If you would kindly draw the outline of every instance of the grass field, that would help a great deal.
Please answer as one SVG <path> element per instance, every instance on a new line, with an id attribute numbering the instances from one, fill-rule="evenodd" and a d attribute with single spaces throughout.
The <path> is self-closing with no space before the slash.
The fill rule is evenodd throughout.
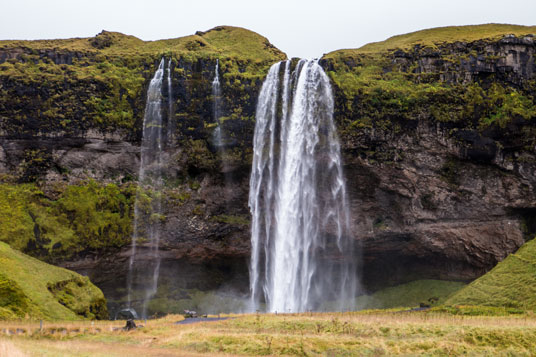
<path id="1" fill-rule="evenodd" d="M 123 356 L 136 354 L 141 356 L 222 355 L 289 355 L 312 356 L 397 355 L 488 355 L 499 356 L 524 355 L 528 356 L 536 354 L 536 316 L 532 313 L 504 316 L 471 316 L 455 315 L 439 311 L 409 312 L 392 310 L 370 311 L 355 313 L 338 313 L 235 315 L 224 321 L 180 325 L 174 324 L 183 318 L 174 314 L 162 319 L 149 321 L 145 327 L 129 332 L 113 329 L 122 326 L 123 322 L 94 322 L 46 323 L 40 332 L 38 323 L 0 322 L 0 353 L 7 351 L 9 356 Z M 11 337 L 5 334 L 11 330 Z"/>

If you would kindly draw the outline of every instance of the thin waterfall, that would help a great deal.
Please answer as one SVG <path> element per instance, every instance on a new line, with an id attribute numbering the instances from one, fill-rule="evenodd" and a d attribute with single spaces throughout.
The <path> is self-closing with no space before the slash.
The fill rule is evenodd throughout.
<path id="1" fill-rule="evenodd" d="M 148 303 L 157 291 L 157 287 L 160 267 L 159 243 L 160 239 L 160 218 L 162 214 L 162 203 L 160 193 L 163 184 L 162 175 L 163 125 L 162 116 L 162 86 L 164 71 L 164 60 L 163 58 L 149 85 L 143 124 L 143 132 L 141 148 L 141 158 L 138 181 L 139 185 L 135 202 L 134 225 L 131 253 L 129 261 L 129 270 L 127 279 L 128 307 L 132 306 L 134 285 L 141 285 L 143 291 L 142 312 L 142 317 L 147 317 L 147 311 Z M 135 279 L 136 261 L 138 257 L 138 241 L 142 237 L 147 241 L 149 261 L 143 263 L 143 272 L 153 271 L 148 281 L 138 281 L 141 279 Z M 147 207 L 147 201 L 140 196 L 146 190 L 152 191 L 152 198 L 150 202 L 150 208 Z"/>
<path id="2" fill-rule="evenodd" d="M 219 59 L 216 60 L 215 73 L 214 78 L 212 84 L 213 108 L 214 120 L 217 126 L 214 132 L 214 136 L 216 146 L 222 151 L 223 143 L 222 132 L 220 118 L 220 110 L 221 104 L 220 106 L 221 96 L 221 88 L 219 78 Z"/>
<path id="3" fill-rule="evenodd" d="M 173 131 L 174 127 L 173 108 L 173 102 L 172 79 L 171 81 L 172 75 L 171 73 L 172 69 L 172 59 L 170 56 L 168 63 L 167 77 L 168 99 L 168 111 L 167 134 L 167 142 L 170 143 L 172 139 Z"/>
<path id="4" fill-rule="evenodd" d="M 252 304 L 256 310 L 264 302 L 268 311 L 291 312 L 326 309 L 344 310 L 353 308 L 353 302 L 357 289 L 357 271 L 350 225 L 350 218 L 341 160 L 339 143 L 333 118 L 333 96 L 329 79 L 317 61 L 300 60 L 291 74 L 291 61 L 281 62 L 272 66 L 263 84 L 258 101 L 254 139 L 254 153 L 250 183 L 249 204 L 252 216 L 252 249 L 250 269 L 250 287 Z"/>
<path id="5" fill-rule="evenodd" d="M 221 91 L 219 68 L 219 59 L 216 60 L 214 78 L 212 84 L 213 108 L 214 122 L 217 124 L 213 134 L 214 143 L 217 148 L 221 162 L 221 168 L 224 178 L 224 192 L 225 202 L 228 210 L 231 199 L 230 191 L 229 191 L 232 184 L 232 174 L 231 174 L 226 156 L 226 145 L 223 128 L 223 123 L 221 119 L 221 100 L 222 96 Z"/>

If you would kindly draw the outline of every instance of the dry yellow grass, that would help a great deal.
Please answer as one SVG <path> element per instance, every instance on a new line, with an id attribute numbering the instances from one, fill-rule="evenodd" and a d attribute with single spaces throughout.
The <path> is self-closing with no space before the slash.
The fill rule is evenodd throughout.
<path id="1" fill-rule="evenodd" d="M 23 357 L 28 356 L 22 352 L 10 341 L 4 340 L 0 340 L 0 357 Z"/>
<path id="2" fill-rule="evenodd" d="M 11 348 L 15 348 L 30 356 L 163 356 L 236 355 L 306 355 L 310 356 L 369 355 L 499 355 L 536 355 L 536 316 L 529 314 L 501 317 L 452 315 L 440 312 L 418 312 L 370 311 L 357 313 L 338 313 L 231 315 L 232 319 L 183 325 L 174 324 L 183 317 L 174 316 L 148 321 L 147 326 L 131 332 L 113 330 L 124 325 L 121 321 L 44 324 L 44 331 L 38 332 L 39 323 L 0 323 L 0 331 L 17 328 L 35 332 L 7 337 Z M 64 328 L 69 332 L 52 334 L 50 328 Z"/>

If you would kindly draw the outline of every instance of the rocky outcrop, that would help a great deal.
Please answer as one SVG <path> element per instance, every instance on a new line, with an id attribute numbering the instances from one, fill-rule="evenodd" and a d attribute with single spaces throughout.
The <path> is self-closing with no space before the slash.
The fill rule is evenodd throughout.
<path id="1" fill-rule="evenodd" d="M 513 35 L 509 35 L 498 41 L 483 40 L 469 43 L 458 42 L 444 45 L 437 49 L 423 48 L 417 45 L 410 51 L 396 50 L 393 55 L 393 63 L 398 64 L 403 71 L 411 71 L 415 73 L 434 74 L 441 80 L 451 83 L 468 83 L 478 80 L 482 80 L 494 74 L 493 80 L 503 80 L 521 86 L 536 73 L 536 66 L 534 59 L 536 41 L 533 35 L 519 38 Z"/>

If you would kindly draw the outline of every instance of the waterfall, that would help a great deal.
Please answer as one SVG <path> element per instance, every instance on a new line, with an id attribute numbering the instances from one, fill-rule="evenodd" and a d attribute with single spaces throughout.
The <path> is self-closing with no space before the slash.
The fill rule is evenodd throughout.
<path id="1" fill-rule="evenodd" d="M 171 56 L 168 62 L 167 78 L 168 98 L 168 111 L 167 134 L 167 142 L 170 143 L 172 138 L 174 126 L 172 125 L 174 124 L 173 117 L 173 98 L 171 74 L 172 66 L 172 59 Z"/>
<path id="2" fill-rule="evenodd" d="M 250 287 L 253 306 L 257 309 L 263 301 L 268 311 L 296 312 L 329 308 L 339 310 L 352 309 L 358 281 L 354 251 L 350 229 L 350 218 L 341 160 L 339 143 L 333 118 L 333 96 L 329 79 L 317 61 L 300 60 L 291 74 L 291 61 L 277 63 L 272 66 L 262 86 L 257 107 L 254 140 L 254 152 L 250 182 L 249 204 L 252 216 L 252 248 L 250 270 Z"/>
<path id="3" fill-rule="evenodd" d="M 219 149 L 221 153 L 223 146 L 223 142 L 221 126 L 220 117 L 220 110 L 221 90 L 219 78 L 219 59 L 217 59 L 215 69 L 215 75 L 212 84 L 213 108 L 214 120 L 217 126 L 214 132 L 214 138 L 215 144 Z"/>
<path id="4" fill-rule="evenodd" d="M 159 245 L 160 235 L 159 225 L 162 214 L 162 204 L 159 192 L 163 186 L 162 174 L 163 123 L 162 118 L 162 86 L 164 70 L 164 59 L 162 59 L 150 83 L 147 93 L 147 100 L 143 124 L 143 134 L 141 148 L 141 159 L 139 173 L 139 187 L 137 191 L 134 216 L 134 227 L 132 239 L 132 244 L 127 281 L 128 307 L 131 307 L 133 300 L 132 294 L 135 283 L 141 285 L 143 290 L 142 317 L 147 317 L 147 304 L 157 291 L 157 287 L 160 267 Z M 143 272 L 152 272 L 148 282 L 143 279 L 135 279 L 135 262 L 139 259 L 138 242 L 139 238 L 144 238 L 149 249 L 148 255 L 145 259 L 149 258 L 147 262 L 143 262 Z M 146 205 L 147 201 L 139 197 L 146 188 L 153 191 L 149 211 Z M 147 211 L 151 212 L 147 220 Z"/>
<path id="5" fill-rule="evenodd" d="M 223 129 L 223 123 L 221 120 L 221 88 L 219 76 L 219 58 L 216 61 L 214 77 L 212 84 L 213 108 L 214 122 L 217 124 L 213 134 L 213 141 L 218 151 L 221 162 L 221 168 L 224 178 L 224 194 L 226 207 L 229 212 L 230 207 L 230 203 L 232 200 L 232 196 L 230 192 L 230 188 L 232 185 L 232 175 L 230 171 L 227 159 L 225 155 L 226 145 Z"/>

